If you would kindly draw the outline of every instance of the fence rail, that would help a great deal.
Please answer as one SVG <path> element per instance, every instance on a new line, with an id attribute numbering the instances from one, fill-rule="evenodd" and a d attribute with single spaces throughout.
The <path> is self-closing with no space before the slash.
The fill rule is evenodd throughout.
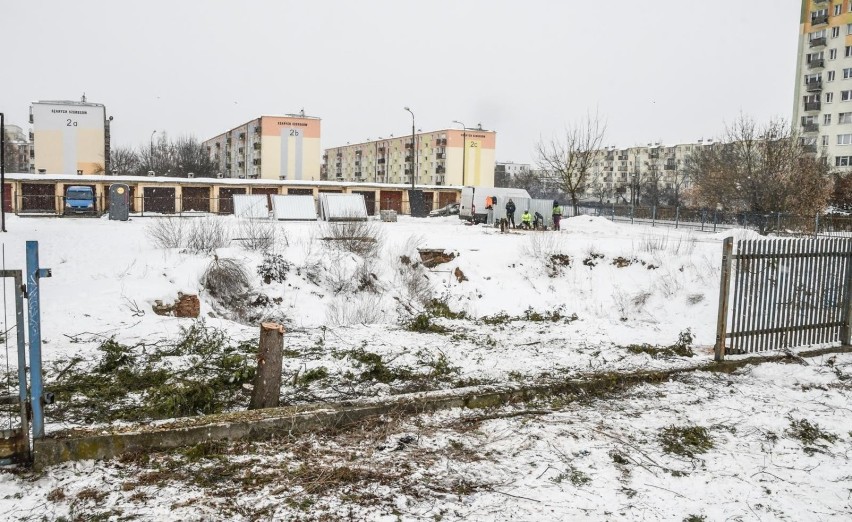
<path id="1" fill-rule="evenodd" d="M 785 213 L 728 212 L 710 209 L 697 209 L 678 207 L 646 207 L 623 205 L 595 205 L 579 207 L 579 214 L 604 217 L 613 221 L 664 227 L 685 228 L 708 232 L 714 232 L 736 228 L 752 229 L 762 234 L 772 233 L 777 235 L 825 237 L 852 237 L 852 216 L 829 214 L 825 215 L 801 216 Z"/>
<path id="2" fill-rule="evenodd" d="M 819 344 L 835 343 L 850 344 L 850 323 L 852 319 L 850 293 L 852 282 L 852 239 L 832 238 L 800 239 L 767 239 L 738 241 L 728 238 L 724 241 L 715 358 L 722 361 L 726 353 L 738 354 Z"/>

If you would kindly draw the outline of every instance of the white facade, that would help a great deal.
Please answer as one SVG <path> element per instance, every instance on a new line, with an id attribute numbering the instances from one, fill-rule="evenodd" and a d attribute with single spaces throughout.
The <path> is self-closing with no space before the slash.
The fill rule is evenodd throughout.
<path id="1" fill-rule="evenodd" d="M 104 105 L 84 102 L 62 101 L 39 101 L 31 103 L 30 112 L 30 121 L 33 125 L 33 172 L 47 174 L 96 174 L 103 173 L 107 167 L 107 123 Z"/>

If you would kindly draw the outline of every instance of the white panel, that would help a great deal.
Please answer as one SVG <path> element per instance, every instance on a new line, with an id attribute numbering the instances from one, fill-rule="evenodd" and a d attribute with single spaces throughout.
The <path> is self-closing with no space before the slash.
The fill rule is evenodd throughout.
<path id="1" fill-rule="evenodd" d="M 241 218 L 261 218 L 265 219 L 269 217 L 266 195 L 255 195 L 233 194 L 234 215 Z"/>
<path id="2" fill-rule="evenodd" d="M 365 201 L 363 195 L 359 194 L 344 194 L 320 193 L 321 205 L 322 218 L 327 221 L 356 220 L 365 220 L 368 218 Z"/>
<path id="3" fill-rule="evenodd" d="M 272 200 L 273 204 L 273 214 L 275 219 L 280 220 L 308 220 L 315 221 L 317 218 L 316 205 L 313 196 L 307 195 L 275 195 Z"/>

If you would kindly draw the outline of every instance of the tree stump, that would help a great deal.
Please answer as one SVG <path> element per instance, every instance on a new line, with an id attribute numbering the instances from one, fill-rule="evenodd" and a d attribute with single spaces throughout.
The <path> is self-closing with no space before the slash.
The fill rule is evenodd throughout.
<path id="1" fill-rule="evenodd" d="M 254 379 L 251 399 L 249 409 L 256 409 L 271 408 L 279 406 L 280 391 L 282 374 L 283 344 L 284 327 L 276 323 L 261 323 L 260 334 L 257 371 Z"/>

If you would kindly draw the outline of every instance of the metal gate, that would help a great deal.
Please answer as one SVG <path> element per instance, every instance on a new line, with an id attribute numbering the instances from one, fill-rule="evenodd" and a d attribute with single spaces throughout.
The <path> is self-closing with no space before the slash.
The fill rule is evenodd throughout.
<path id="1" fill-rule="evenodd" d="M 723 257 L 715 354 L 716 360 L 722 360 L 726 353 L 738 354 L 811 345 L 835 343 L 850 344 L 850 289 L 852 257 L 852 239 L 810 239 L 748 240 L 735 243 L 733 238 L 726 238 L 723 247 Z"/>

